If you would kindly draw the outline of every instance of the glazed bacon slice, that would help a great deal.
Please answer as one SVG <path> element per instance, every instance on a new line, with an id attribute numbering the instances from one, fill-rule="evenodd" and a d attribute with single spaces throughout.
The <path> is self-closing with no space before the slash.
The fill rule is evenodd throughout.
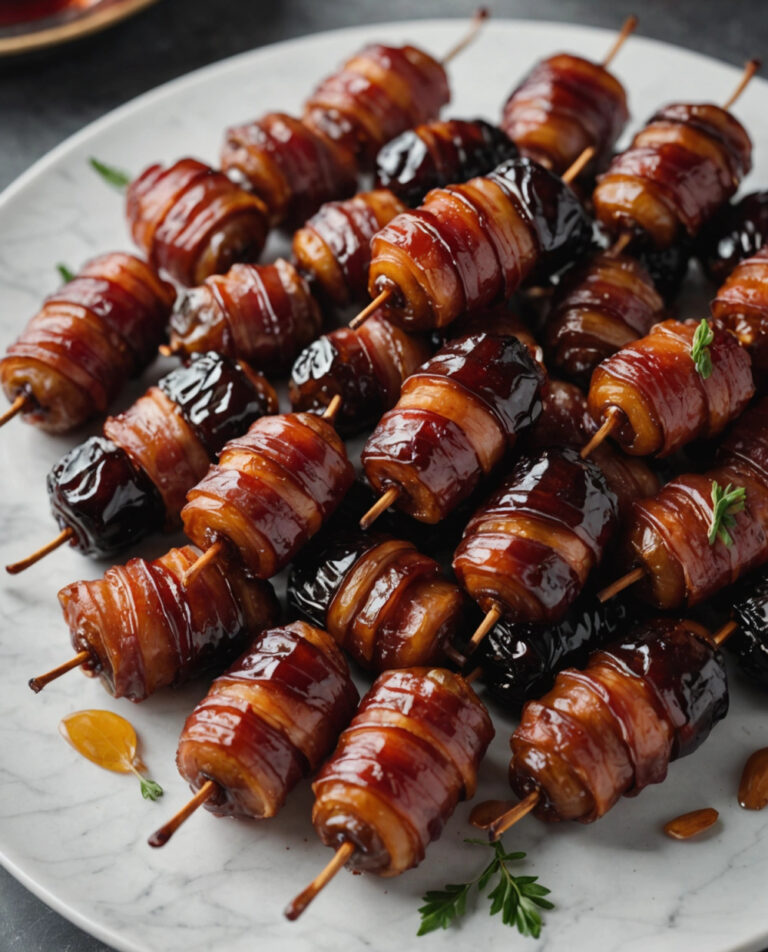
<path id="1" fill-rule="evenodd" d="M 436 561 L 420 553 L 412 543 L 385 536 L 349 531 L 336 536 L 318 551 L 314 550 L 293 566 L 288 587 L 289 605 L 312 622 L 325 628 L 342 648 L 363 668 L 377 672 L 440 662 L 444 645 L 451 642 L 461 622 L 464 599 L 458 587 L 444 577 Z"/>
<path id="2" fill-rule="evenodd" d="M 143 250 L 151 264 L 185 286 L 200 285 L 209 275 L 226 272 L 234 263 L 257 261 L 265 242 L 269 225 L 267 209 L 261 199 L 239 187 L 225 175 L 194 159 L 185 158 L 166 168 L 159 164 L 152 165 L 130 184 L 126 193 L 126 215 L 134 242 Z"/>
<path id="3" fill-rule="evenodd" d="M 519 432 L 535 421 L 541 410 L 540 391 L 544 375 L 523 344 L 514 337 L 498 337 L 482 333 L 452 340 L 404 382 L 397 405 L 384 416 L 363 448 L 362 463 L 369 482 L 381 493 L 394 486 L 400 490 L 396 505 L 418 520 L 436 524 L 472 492 L 483 476 L 491 472 L 515 443 Z"/>
<path id="4" fill-rule="evenodd" d="M 58 596 L 75 651 L 88 650 L 90 657 L 81 667 L 87 676 L 99 676 L 110 694 L 139 702 L 165 686 L 176 686 L 213 667 L 224 667 L 256 633 L 276 622 L 280 607 L 269 583 L 254 580 L 235 567 L 205 566 L 186 588 L 181 581 L 183 574 L 201 554 L 188 545 L 151 562 L 136 557 L 125 565 L 110 568 L 100 580 L 76 582 L 61 589 Z"/>
<path id="5" fill-rule="evenodd" d="M 712 315 L 733 333 L 750 355 L 755 373 L 763 382 L 768 375 L 768 247 L 764 247 L 751 257 L 737 264 L 718 292 L 711 306 Z"/>
<path id="6" fill-rule="evenodd" d="M 386 144 L 379 152 L 376 159 L 376 181 L 378 187 L 388 189 L 409 206 L 418 205 L 432 188 L 442 187 L 487 174 L 503 161 L 518 156 L 517 147 L 501 129 L 481 119 L 467 120 L 452 119 L 445 121 L 433 121 L 405 131 Z"/>
<path id="7" fill-rule="evenodd" d="M 683 234 L 694 236 L 722 205 L 730 199 L 751 167 L 751 141 L 746 131 L 730 112 L 715 105 L 676 103 L 662 108 L 634 138 L 629 148 L 614 158 L 608 169 L 600 178 L 592 196 L 597 219 L 612 233 L 639 230 L 645 232 L 658 247 L 666 247 L 677 242 Z"/>
<path id="8" fill-rule="evenodd" d="M 709 347 L 712 370 L 706 380 L 698 371 L 690 353 L 699 322 L 669 320 L 654 326 L 649 335 L 623 348 L 597 366 L 593 373 L 588 397 L 590 413 L 596 421 L 602 422 L 609 413 L 616 415 L 618 421 L 611 431 L 612 436 L 626 452 L 635 455 L 668 456 L 692 440 L 714 437 L 742 413 L 755 392 L 749 355 L 732 334 L 716 323 L 711 326 L 714 337 Z"/>
<path id="9" fill-rule="evenodd" d="M 576 196 L 562 180 L 529 159 L 511 159 L 488 175 L 429 192 L 420 208 L 400 214 L 372 238 L 369 289 L 371 299 L 386 291 L 385 314 L 392 322 L 410 330 L 428 330 L 446 326 L 464 313 L 480 310 L 511 296 L 525 280 L 544 280 L 580 255 L 590 242 L 591 226 Z"/>
<path id="10" fill-rule="evenodd" d="M 405 206 L 391 191 L 382 188 L 362 193 L 344 201 L 334 201 L 324 204 L 295 234 L 293 240 L 293 255 L 299 271 L 305 276 L 315 292 L 339 308 L 365 300 L 371 256 L 370 244 L 373 236 L 398 214 L 405 211 Z"/>
<path id="11" fill-rule="evenodd" d="M 584 266 L 569 273 L 557 295 L 547 316 L 545 341 L 548 365 L 568 378 L 588 386 L 592 372 L 599 363 L 626 345 L 647 335 L 654 324 L 661 320 L 664 304 L 644 267 L 635 259 L 626 255 L 603 254 L 592 259 Z"/>
<path id="12" fill-rule="evenodd" d="M 570 449 L 551 449 L 518 462 L 507 479 L 471 519 L 453 559 L 453 569 L 460 584 L 485 612 L 497 606 L 504 616 L 514 621 L 559 622 L 583 589 L 591 570 L 600 562 L 608 544 L 618 527 L 619 515 L 618 501 L 598 466 Z"/>
<path id="13" fill-rule="evenodd" d="M 189 491 L 181 516 L 187 536 L 203 549 L 221 541 L 258 578 L 269 578 L 286 566 L 310 537 L 316 533 L 332 514 L 354 481 L 354 470 L 347 457 L 344 445 L 329 422 L 313 414 L 302 413 L 263 417 L 255 422 L 243 436 L 226 443 L 218 462 L 198 484 Z"/>
<path id="14" fill-rule="evenodd" d="M 269 265 L 235 264 L 224 274 L 210 276 L 199 286 L 183 292 L 170 318 L 171 348 L 175 353 L 183 355 L 210 350 L 249 362 L 256 368 L 279 372 L 289 368 L 293 359 L 321 330 L 322 316 L 305 280 L 289 262 L 280 259 Z"/>
<path id="15" fill-rule="evenodd" d="M 623 795 L 636 795 L 648 784 L 664 781 L 670 761 L 693 753 L 728 711 L 727 676 L 723 657 L 702 627 L 693 622 L 662 618 L 650 622 L 592 655 L 584 671 L 569 668 L 558 675 L 553 689 L 539 701 L 529 701 L 523 709 L 521 722 L 511 738 L 510 784 L 521 798 L 537 790 L 541 796 L 535 814 L 545 821 L 576 820 L 587 824 L 604 815 Z"/>
<path id="16" fill-rule="evenodd" d="M 229 176 L 241 178 L 248 189 L 261 199 L 268 210 L 271 227 L 283 226 L 289 229 L 296 228 L 326 202 L 353 194 L 357 183 L 357 167 L 351 156 L 327 137 L 300 120 L 283 113 L 270 113 L 260 119 L 228 129 L 221 153 L 221 167 Z"/>
<path id="17" fill-rule="evenodd" d="M 719 451 L 720 465 L 702 474 L 684 474 L 667 483 L 655 497 L 635 503 L 632 524 L 627 536 L 626 559 L 628 565 L 645 567 L 647 575 L 635 586 L 639 595 L 660 609 L 671 610 L 700 603 L 768 560 L 768 402 L 764 399 L 738 421 Z M 729 546 L 719 537 L 710 544 L 709 537 L 713 514 L 712 490 L 715 482 L 723 489 L 728 486 L 745 489 L 744 510 L 733 513 L 734 524 L 728 531 L 733 542 Z"/>
<path id="18" fill-rule="evenodd" d="M 365 697 L 349 727 L 342 734 L 337 747 L 312 785 L 316 798 L 311 819 L 322 842 L 335 848 L 348 841 L 356 846 L 348 865 L 383 876 L 395 876 L 422 862 L 428 842 L 437 839 L 459 800 L 474 796 L 478 766 L 494 734 L 490 718 L 479 699 L 460 675 L 438 668 L 414 668 L 381 674 Z"/>
<path id="19" fill-rule="evenodd" d="M 431 349 L 423 338 L 410 335 L 390 323 L 377 313 L 373 315 L 357 328 L 339 328 L 316 339 L 306 347 L 294 362 L 289 383 L 289 392 L 292 408 L 298 411 L 323 410 L 336 395 L 342 396 L 342 403 L 336 417 L 336 426 L 340 432 L 355 433 L 374 423 L 397 402 L 403 381 L 429 358 Z"/>
<path id="20" fill-rule="evenodd" d="M 596 149 L 596 156 L 590 166 L 598 169 L 604 166 L 629 117 L 625 90 L 620 82 L 602 65 L 577 56 L 561 53 L 539 62 L 509 97 L 504 106 L 501 127 L 517 145 L 522 153 L 561 175 L 589 147 Z"/>
<path id="21" fill-rule="evenodd" d="M 325 632 L 301 622 L 262 632 L 231 668 L 213 682 L 206 696 L 185 721 L 177 752 L 178 771 L 196 792 L 209 779 L 218 785 L 204 806 L 215 815 L 261 819 L 276 816 L 291 789 L 300 779 L 316 769 L 333 748 L 341 730 L 350 722 L 359 698 L 344 658 L 331 637 Z"/>
<path id="22" fill-rule="evenodd" d="M 72 280 L 48 297 L 39 311 L 0 361 L 0 384 L 11 402 L 21 395 L 28 399 L 23 414 L 25 420 L 50 432 L 62 432 L 75 428 L 97 414 L 103 413 L 130 377 L 137 375 L 153 360 L 164 337 L 175 292 L 148 264 L 131 255 L 115 252 L 90 260 Z"/>
<path id="23" fill-rule="evenodd" d="M 394 47 L 371 43 L 347 61 L 339 71 L 321 82 L 306 102 L 302 121 L 311 129 L 333 142 L 355 159 L 361 172 L 371 168 L 379 149 L 393 138 L 406 130 L 435 119 L 451 98 L 446 72 L 441 63 L 423 51 L 413 46 Z"/>

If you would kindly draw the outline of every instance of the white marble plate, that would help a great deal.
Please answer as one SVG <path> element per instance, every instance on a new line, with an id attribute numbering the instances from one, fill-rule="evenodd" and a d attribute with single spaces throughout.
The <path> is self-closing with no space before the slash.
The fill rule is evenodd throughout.
<path id="1" fill-rule="evenodd" d="M 484 851 L 466 846 L 468 806 L 462 805 L 420 868 L 392 881 L 342 873 L 298 923 L 289 925 L 281 916 L 285 903 L 330 857 L 311 829 L 308 785 L 296 790 L 279 819 L 259 824 L 219 821 L 202 811 L 164 850 L 150 851 L 145 837 L 188 796 L 172 762 L 180 724 L 206 685 L 156 697 L 139 706 L 111 700 L 97 683 L 71 673 L 35 698 L 26 687 L 27 678 L 68 657 L 69 645 L 54 595 L 60 586 L 78 577 L 94 577 L 105 568 L 62 549 L 25 575 L 0 580 L 0 736 L 0 844 L 7 867 L 39 896 L 75 922 L 119 949 L 146 952 L 371 950 L 378 952 L 445 945 L 457 950 L 533 945 L 479 909 L 451 932 L 416 940 L 419 898 L 425 889 L 469 878 L 485 861 Z M 747 813 L 736 806 L 735 791 L 742 763 L 753 749 L 768 744 L 764 699 L 734 677 L 732 713 L 694 757 L 673 765 L 667 782 L 619 805 L 597 825 L 548 828 L 529 818 L 507 836 L 508 845 L 529 852 L 525 867 L 552 888 L 557 909 L 548 915 L 539 948 L 588 951 L 755 950 L 768 945 L 768 814 Z M 456 20 L 359 27 L 279 44 L 214 65 L 137 99 L 72 138 L 22 176 L 0 201 L 0 342 L 10 341 L 57 282 L 56 262 L 77 266 L 96 251 L 130 247 L 119 198 L 86 165 L 91 154 L 135 172 L 154 159 L 170 160 L 188 154 L 215 161 L 224 126 L 271 109 L 296 110 L 315 81 L 367 40 L 414 41 L 439 54 L 457 40 L 465 25 Z M 453 115 L 497 117 L 506 93 L 534 60 L 562 48 L 601 58 L 613 37 L 605 31 L 553 24 L 492 20 L 476 43 L 452 67 Z M 52 535 L 44 485 L 47 469 L 76 438 L 53 439 L 15 420 L 0 433 L 0 565 L 20 556 Z M 631 38 L 614 66 L 629 91 L 635 125 L 669 98 L 723 100 L 736 81 L 738 70 L 661 43 Z M 83 707 L 109 707 L 129 717 L 140 732 L 145 762 L 167 793 L 158 804 L 144 802 L 133 779 L 102 771 L 77 756 L 56 733 L 61 716 Z M 755 138 L 756 169 L 750 183 L 768 183 L 768 84 L 755 79 L 736 109 Z M 721 823 L 699 842 L 674 843 L 659 833 L 663 821 L 706 804 L 721 811 Z M 497 717 L 498 736 L 482 768 L 479 797 L 506 797 L 507 744 L 511 722 Z M 156 366 L 120 401 L 123 407 L 162 370 Z M 161 537 L 143 546 L 143 554 L 159 555 L 170 543 Z"/>

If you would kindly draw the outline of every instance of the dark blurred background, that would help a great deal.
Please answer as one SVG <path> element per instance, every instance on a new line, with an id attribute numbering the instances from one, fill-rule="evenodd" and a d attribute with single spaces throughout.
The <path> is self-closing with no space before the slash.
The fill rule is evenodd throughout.
<path id="1" fill-rule="evenodd" d="M 117 106 L 166 81 L 223 58 L 262 45 L 318 31 L 370 22 L 470 15 L 478 4 L 472 0 L 445 0 L 416 3 L 410 0 L 279 0 L 164 0 L 108 31 L 48 53 L 21 59 L 0 60 L 0 188 L 4 187 L 33 162 L 72 133 Z M 487 3 L 495 16 L 569 22 L 615 29 L 630 12 L 640 15 L 639 34 L 689 48 L 737 65 L 768 50 L 768 5 L 760 0 L 491 0 Z M 32 896 L 6 873 L 0 870 L 0 952 L 106 952 L 107 947 L 78 930 Z"/>

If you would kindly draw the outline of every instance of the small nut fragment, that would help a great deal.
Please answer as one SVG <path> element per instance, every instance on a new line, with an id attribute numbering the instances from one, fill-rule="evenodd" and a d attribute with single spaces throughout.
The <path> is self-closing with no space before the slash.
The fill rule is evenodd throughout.
<path id="1" fill-rule="evenodd" d="M 698 835 L 710 827 L 718 820 L 719 812 L 713 808 L 703 808 L 682 815 L 666 823 L 663 831 L 672 838 L 680 840 L 685 840 Z"/>

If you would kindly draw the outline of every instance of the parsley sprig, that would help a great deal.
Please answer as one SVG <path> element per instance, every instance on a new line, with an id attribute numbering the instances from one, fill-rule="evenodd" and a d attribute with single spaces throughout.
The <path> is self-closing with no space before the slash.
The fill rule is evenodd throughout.
<path id="1" fill-rule="evenodd" d="M 91 166 L 102 178 L 106 183 L 121 191 L 124 190 L 131 181 L 131 176 L 116 167 L 110 166 L 91 156 L 89 162 Z"/>
<path id="2" fill-rule="evenodd" d="M 56 267 L 62 279 L 65 283 L 73 280 L 76 276 L 74 272 L 66 265 L 62 263 L 58 263 Z"/>
<path id="3" fill-rule="evenodd" d="M 467 898 L 475 884 L 479 894 L 484 891 L 494 876 L 498 876 L 498 881 L 488 895 L 491 902 L 490 915 L 502 914 L 502 922 L 506 925 L 516 927 L 522 935 L 538 938 L 542 927 L 542 920 L 539 909 L 553 909 L 555 904 L 544 898 L 551 891 L 539 883 L 536 876 L 514 876 L 506 864 L 524 859 L 526 854 L 522 852 L 506 852 L 501 841 L 493 843 L 477 839 L 466 839 L 466 843 L 493 848 L 494 855 L 490 862 L 475 879 L 463 884 L 448 884 L 441 890 L 428 891 L 423 898 L 423 904 L 418 910 L 421 915 L 421 924 L 417 934 L 421 936 L 440 928 L 446 929 L 454 920 L 466 913 Z"/>
<path id="4" fill-rule="evenodd" d="M 142 798 L 154 801 L 160 798 L 164 794 L 164 790 L 158 783 L 151 779 L 140 775 L 141 789 Z"/>
<path id="5" fill-rule="evenodd" d="M 708 379 L 712 373 L 712 363 L 709 347 L 712 343 L 714 339 L 714 333 L 710 325 L 706 319 L 702 319 L 694 334 L 690 353 L 699 374 L 703 379 Z"/>
<path id="6" fill-rule="evenodd" d="M 746 492 L 744 487 L 733 488 L 730 483 L 723 489 L 715 480 L 712 486 L 711 495 L 713 506 L 713 513 L 710 525 L 708 539 L 710 545 L 714 545 L 718 538 L 729 548 L 733 543 L 733 539 L 728 530 L 733 528 L 736 523 L 735 514 L 744 510 Z"/>

